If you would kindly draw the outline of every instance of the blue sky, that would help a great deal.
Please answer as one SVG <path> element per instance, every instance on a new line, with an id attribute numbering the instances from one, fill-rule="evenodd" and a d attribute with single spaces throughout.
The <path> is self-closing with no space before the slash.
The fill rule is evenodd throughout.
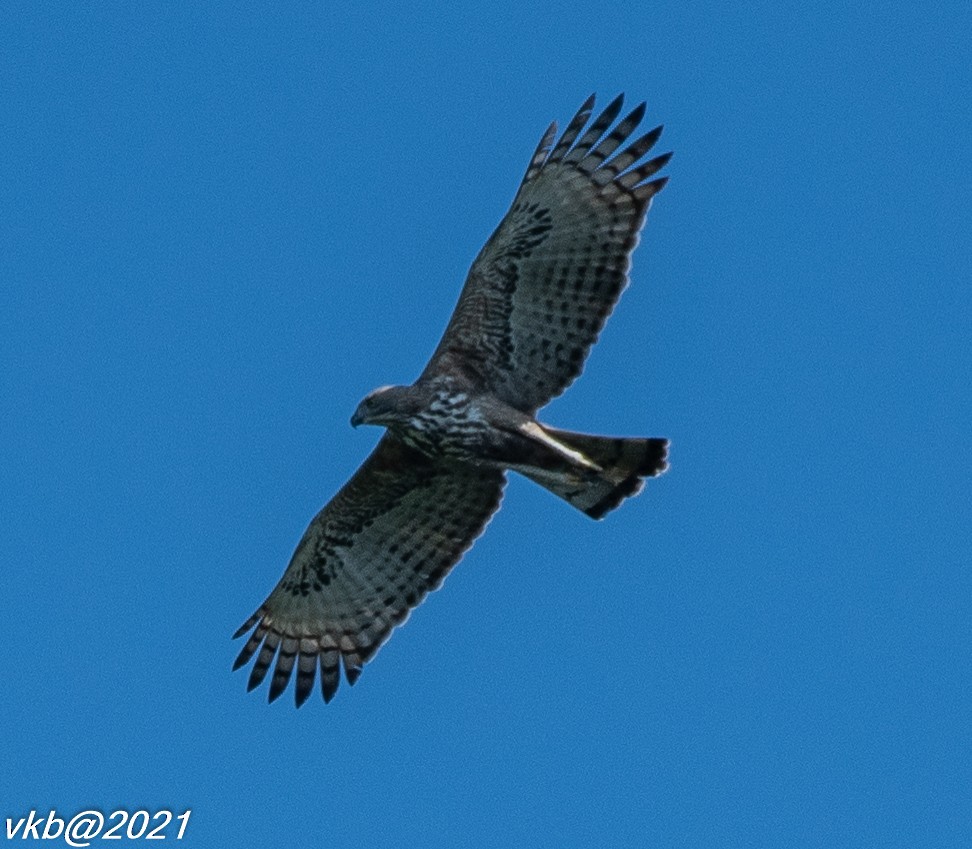
<path id="1" fill-rule="evenodd" d="M 972 838 L 970 400 L 970 15 L 965 4 L 669 4 L 495 4 L 73 4 L 8 3 L 0 36 L 0 502 L 4 624 L 0 813 L 193 809 L 182 846 L 828 846 L 966 846 Z M 230 635 L 275 584 L 308 520 L 355 469 L 379 434 L 347 425 L 356 402 L 375 385 L 414 380 L 444 327 L 470 262 L 506 210 L 540 134 L 552 118 L 564 123 L 591 91 L 649 101 L 647 124 L 666 123 L 660 150 L 676 150 L 634 260 L 632 283 L 577 384 L 542 413 L 554 425 L 595 432 L 664 435 L 673 439 L 671 472 L 599 524 L 518 478 L 486 535 L 349 688 L 328 705 L 247 694 Z"/>

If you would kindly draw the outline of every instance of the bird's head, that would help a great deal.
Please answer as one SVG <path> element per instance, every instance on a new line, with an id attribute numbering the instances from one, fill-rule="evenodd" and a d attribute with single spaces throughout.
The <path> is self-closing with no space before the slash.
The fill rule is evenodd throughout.
<path id="1" fill-rule="evenodd" d="M 407 394 L 408 387 L 398 386 L 382 386 L 369 393 L 360 403 L 351 418 L 351 424 L 354 428 L 361 424 L 370 424 L 388 427 L 402 422 L 409 415 L 409 408 Z"/>

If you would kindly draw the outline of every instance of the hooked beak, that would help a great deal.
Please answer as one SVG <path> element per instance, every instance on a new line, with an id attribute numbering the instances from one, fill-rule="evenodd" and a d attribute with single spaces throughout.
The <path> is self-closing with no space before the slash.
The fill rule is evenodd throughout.
<path id="1" fill-rule="evenodd" d="M 352 416 L 350 420 L 350 423 L 353 428 L 356 428 L 365 421 L 359 408 Z"/>

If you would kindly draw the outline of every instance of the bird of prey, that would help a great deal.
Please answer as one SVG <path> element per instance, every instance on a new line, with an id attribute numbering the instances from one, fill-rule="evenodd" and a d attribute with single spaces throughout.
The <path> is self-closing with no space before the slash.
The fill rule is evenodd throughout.
<path id="1" fill-rule="evenodd" d="M 387 428 L 373 453 L 308 526 L 283 576 L 268 598 L 234 635 L 238 638 L 255 628 L 235 662 L 234 670 L 256 656 L 247 689 L 260 685 L 276 658 L 269 691 L 271 702 L 284 692 L 297 666 L 295 698 L 298 707 L 309 698 L 318 669 L 323 700 L 330 701 L 338 688 L 341 666 L 350 685 L 397 625 L 441 582 L 482 531 L 500 503 L 507 470 L 517 471 L 596 520 L 642 489 L 644 480 L 667 470 L 668 440 L 659 438 L 614 438 L 565 431 L 538 422 L 534 414 L 573 382 L 628 281 L 630 259 L 652 200 L 668 179 L 654 177 L 672 154 L 643 159 L 661 135 L 661 126 L 628 142 L 645 114 L 644 102 L 611 128 L 623 108 L 620 95 L 591 122 L 594 96 L 585 102 L 558 139 L 555 123 L 543 134 L 510 209 L 473 263 L 446 331 L 423 372 L 411 386 L 382 386 L 363 398 L 350 422 Z"/>

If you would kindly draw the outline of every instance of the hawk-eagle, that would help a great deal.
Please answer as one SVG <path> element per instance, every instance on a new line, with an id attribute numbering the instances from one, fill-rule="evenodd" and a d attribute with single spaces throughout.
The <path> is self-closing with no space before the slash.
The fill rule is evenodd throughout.
<path id="1" fill-rule="evenodd" d="M 595 97 L 586 100 L 558 140 L 554 123 L 543 134 L 510 209 L 472 265 L 454 313 L 430 361 L 414 385 L 376 388 L 356 409 L 350 423 L 381 425 L 388 430 L 357 472 L 310 523 L 277 587 L 234 636 L 239 637 L 255 628 L 235 662 L 237 669 L 256 655 L 247 688 L 259 686 L 276 658 L 269 691 L 271 702 L 285 690 L 296 666 L 295 700 L 299 707 L 309 696 L 319 666 L 322 697 L 329 702 L 338 688 L 341 665 L 353 685 L 363 666 L 430 591 L 437 588 L 499 507 L 507 469 L 519 472 L 597 520 L 667 468 L 668 440 L 657 438 L 611 438 L 559 430 L 538 422 L 534 414 L 578 377 L 588 353 L 625 286 L 632 253 L 649 206 L 668 178 L 652 178 L 669 160 L 671 153 L 643 160 L 660 136 L 661 126 L 627 143 L 645 114 L 644 102 L 610 129 L 623 108 L 620 95 L 589 124 Z"/>

